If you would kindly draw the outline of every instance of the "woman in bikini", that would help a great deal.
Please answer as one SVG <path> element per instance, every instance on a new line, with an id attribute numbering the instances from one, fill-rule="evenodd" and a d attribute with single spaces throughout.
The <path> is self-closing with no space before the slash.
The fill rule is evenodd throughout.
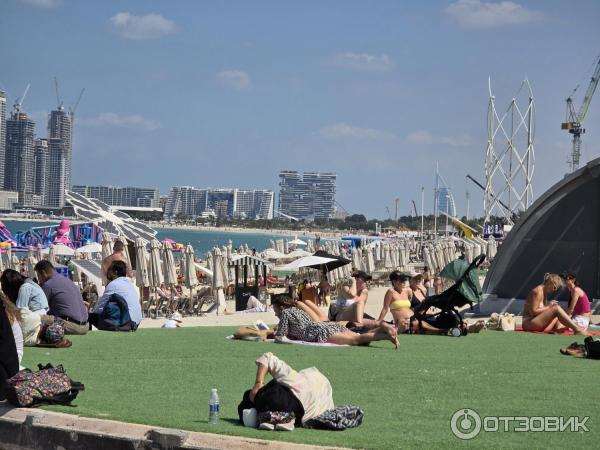
<path id="1" fill-rule="evenodd" d="M 547 332 L 555 330 L 559 323 L 570 329 L 576 334 L 587 334 L 583 329 L 573 322 L 569 316 L 560 306 L 555 300 L 548 301 L 548 296 L 555 293 L 564 286 L 562 278 L 556 274 L 546 274 L 543 283 L 532 289 L 528 295 L 524 306 L 523 313 L 522 328 L 526 331 Z"/>
<path id="2" fill-rule="evenodd" d="M 442 334 L 448 332 L 448 329 L 439 328 L 424 320 L 413 320 L 414 312 L 411 308 L 411 299 L 414 295 L 412 290 L 409 285 L 411 277 L 398 271 L 395 271 L 390 274 L 390 280 L 393 286 L 386 293 L 382 310 L 379 317 L 379 321 L 383 321 L 388 312 L 391 311 L 392 316 L 399 333 L 409 333 L 416 332 L 426 334 Z M 470 326 L 465 326 L 466 331 L 477 333 L 484 327 L 484 321 L 480 321 Z"/>

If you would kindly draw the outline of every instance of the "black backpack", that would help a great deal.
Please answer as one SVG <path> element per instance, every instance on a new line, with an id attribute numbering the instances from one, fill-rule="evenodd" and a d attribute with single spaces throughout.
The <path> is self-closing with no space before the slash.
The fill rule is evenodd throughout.
<path id="1" fill-rule="evenodd" d="M 587 358 L 596 359 L 600 359 L 600 339 L 591 336 L 585 337 L 584 344 Z"/>
<path id="2" fill-rule="evenodd" d="M 43 367 L 40 363 L 38 366 L 39 370 L 34 372 L 28 369 L 20 371 L 6 382 L 6 396 L 8 401 L 13 405 L 17 407 L 29 407 L 41 404 L 54 404 L 69 405 L 77 396 L 80 391 L 84 390 L 84 385 L 78 382 L 71 380 L 64 370 L 62 364 L 54 368 L 50 363 Z"/>

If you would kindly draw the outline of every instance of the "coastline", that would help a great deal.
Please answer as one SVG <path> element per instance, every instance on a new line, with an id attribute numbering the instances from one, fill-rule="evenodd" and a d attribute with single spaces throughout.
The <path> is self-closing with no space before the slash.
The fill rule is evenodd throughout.
<path id="1" fill-rule="evenodd" d="M 242 228 L 226 226 L 220 227 L 201 225 L 180 225 L 155 222 L 149 222 L 141 221 L 156 230 L 171 230 L 202 231 L 219 232 L 245 234 L 253 234 L 270 235 L 293 238 L 294 237 L 310 239 L 315 239 L 317 235 L 324 239 L 332 239 L 339 240 L 344 233 L 331 231 L 327 232 L 319 232 L 303 230 L 293 231 L 295 230 L 275 229 L 247 228 Z M 28 222 L 45 223 L 59 223 L 61 219 L 24 218 L 22 217 L 0 216 L 0 221 Z M 77 222 L 77 219 L 67 219 L 73 222 Z"/>
<path id="2" fill-rule="evenodd" d="M 317 232 L 304 230 L 299 231 L 280 229 L 243 228 L 232 227 L 226 226 L 222 227 L 208 226 L 183 225 L 167 224 L 151 222 L 146 222 L 147 225 L 155 229 L 167 230 L 206 231 L 247 234 L 256 234 L 275 235 L 283 237 L 293 237 L 314 239 L 318 234 L 321 238 L 330 239 L 340 239 L 343 233 L 337 232 Z"/>

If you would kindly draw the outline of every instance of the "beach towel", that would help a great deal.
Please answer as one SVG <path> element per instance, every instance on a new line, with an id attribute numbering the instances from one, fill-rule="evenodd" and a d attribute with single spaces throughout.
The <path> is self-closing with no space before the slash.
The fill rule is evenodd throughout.
<path id="1" fill-rule="evenodd" d="M 516 332 L 533 333 L 547 334 L 566 335 L 574 335 L 574 332 L 572 330 L 568 329 L 561 331 L 531 331 L 525 330 L 521 327 L 516 327 L 515 330 Z M 592 331 L 589 330 L 586 332 L 590 335 L 595 336 L 600 335 L 600 331 Z"/>
<path id="2" fill-rule="evenodd" d="M 335 430 L 344 430 L 350 428 L 358 427 L 362 422 L 364 414 L 360 407 L 351 405 L 346 405 L 342 406 L 339 406 L 325 412 L 303 423 L 304 428 L 309 428 Z"/>
<path id="3" fill-rule="evenodd" d="M 237 338 L 233 335 L 228 335 L 230 336 L 226 336 L 226 339 L 231 340 L 259 341 L 263 342 L 283 344 L 292 344 L 309 346 L 326 347 L 349 347 L 349 345 L 342 345 L 330 343 L 320 343 L 292 340 L 285 338 L 277 340 L 273 339 L 264 339 L 264 340 L 260 337 L 251 337 Z"/>

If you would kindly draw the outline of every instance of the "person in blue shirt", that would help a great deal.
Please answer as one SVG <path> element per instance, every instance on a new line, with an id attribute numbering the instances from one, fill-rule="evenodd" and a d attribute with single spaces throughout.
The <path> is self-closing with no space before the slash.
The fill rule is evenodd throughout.
<path id="1" fill-rule="evenodd" d="M 127 266 L 125 262 L 121 261 L 113 261 L 109 267 L 107 273 L 107 278 L 109 282 L 103 294 L 98 301 L 92 313 L 91 323 L 95 325 L 96 318 L 100 316 L 106 304 L 113 294 L 117 294 L 123 298 L 127 304 L 130 317 L 132 322 L 135 322 L 136 326 L 142 321 L 142 314 L 139 294 L 136 288 L 127 276 Z"/>
<path id="2" fill-rule="evenodd" d="M 10 269 L 6 269 L 0 277 L 0 282 L 3 293 L 20 309 L 27 309 L 40 315 L 44 315 L 48 312 L 49 306 L 47 298 L 42 288 L 29 278 L 24 277 L 17 271 Z"/>

